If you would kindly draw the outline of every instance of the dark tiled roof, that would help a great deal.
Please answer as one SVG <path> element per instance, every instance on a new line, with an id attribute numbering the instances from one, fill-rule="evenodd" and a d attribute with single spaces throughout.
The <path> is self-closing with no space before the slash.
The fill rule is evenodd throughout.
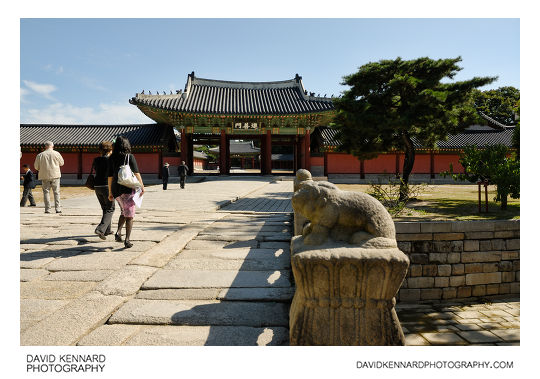
<path id="1" fill-rule="evenodd" d="M 315 129 L 313 137 L 319 140 L 324 147 L 336 147 L 341 145 L 341 141 L 336 138 L 338 131 L 329 127 L 322 126 Z"/>
<path id="2" fill-rule="evenodd" d="M 297 114 L 328 111 L 334 109 L 332 98 L 317 97 L 312 94 L 307 94 L 302 84 L 301 77 L 297 75 L 294 79 L 284 81 L 268 82 L 239 82 L 215 80 L 196 78 L 193 73 L 189 75 L 184 93 L 171 94 L 167 95 L 137 93 L 129 102 L 135 105 L 144 105 L 171 111 L 210 114 L 230 114 L 234 115 L 261 114 Z"/>
<path id="3" fill-rule="evenodd" d="M 490 117 L 482 112 L 479 112 L 480 116 L 485 120 L 487 121 L 489 125 L 495 128 L 502 129 L 504 129 L 508 127 L 508 126 L 505 125 Z"/>
<path id="4" fill-rule="evenodd" d="M 121 135 L 129 139 L 132 146 L 162 146 L 164 137 L 169 133 L 173 134 L 170 126 L 155 124 L 129 125 L 65 125 L 43 124 L 20 124 L 20 145 L 29 147 L 34 146 L 42 146 L 45 141 L 50 140 L 57 146 L 88 146 L 97 147 L 103 141 L 110 141 L 116 136 Z"/>
<path id="5" fill-rule="evenodd" d="M 505 126 L 504 129 L 494 128 L 490 126 L 473 125 L 461 133 L 453 135 L 449 135 L 447 141 L 438 141 L 436 146 L 440 149 L 461 149 L 468 145 L 472 145 L 480 147 L 485 147 L 491 145 L 502 144 L 509 147 L 512 147 L 512 138 L 514 127 L 509 127 Z M 323 147 L 337 147 L 341 145 L 340 141 L 336 139 L 337 130 L 325 126 L 316 128 L 313 136 L 319 140 Z M 420 149 L 425 147 L 414 138 L 412 138 L 415 148 Z"/>
<path id="6" fill-rule="evenodd" d="M 481 127 L 477 126 L 470 127 L 463 132 L 455 135 L 449 135 L 447 141 L 438 141 L 436 146 L 440 149 L 460 149 L 466 146 L 471 145 L 479 147 L 485 147 L 491 145 L 501 144 L 511 148 L 512 144 L 512 138 L 514 127 L 507 127 L 504 129 L 495 129 L 488 126 Z M 417 148 L 423 147 L 416 141 L 414 141 Z"/>
<path id="7" fill-rule="evenodd" d="M 206 153 L 199 151 L 193 151 L 193 158 L 206 159 L 208 159 L 208 155 Z"/>
<path id="8" fill-rule="evenodd" d="M 256 147 L 254 147 L 252 142 L 246 142 L 230 141 L 230 149 L 229 149 L 231 154 L 258 154 L 260 153 L 260 149 Z M 209 149 L 210 151 L 215 153 L 219 153 L 219 147 L 220 146 Z"/>

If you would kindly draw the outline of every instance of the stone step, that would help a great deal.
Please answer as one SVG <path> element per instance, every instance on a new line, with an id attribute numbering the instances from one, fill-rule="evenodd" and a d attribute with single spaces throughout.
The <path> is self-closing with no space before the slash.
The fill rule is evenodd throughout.
<path id="1" fill-rule="evenodd" d="M 255 327 L 268 326 L 277 326 L 288 327 L 289 304 L 274 302 L 249 302 L 237 301 L 233 302 L 204 300 L 156 300 L 132 299 L 125 303 L 121 308 L 116 311 L 108 321 L 109 324 L 139 324 L 162 325 L 229 326 L 251 326 Z"/>
<path id="2" fill-rule="evenodd" d="M 163 268 L 170 270 L 239 270 L 246 271 L 281 270 L 290 269 L 290 261 L 284 258 L 280 259 L 249 259 L 244 260 L 224 259 L 175 259 Z"/>
<path id="3" fill-rule="evenodd" d="M 122 325 L 114 324 L 112 325 L 103 325 L 92 332 L 79 341 L 78 346 L 116 346 L 120 345 L 129 346 L 265 346 L 288 345 L 289 340 L 288 329 L 283 327 L 257 327 L 235 326 L 192 326 L 176 325 L 172 326 Z"/>
<path id="4" fill-rule="evenodd" d="M 141 289 L 180 288 L 216 288 L 239 287 L 291 287 L 290 275 L 290 270 L 260 271 L 218 270 L 217 270 L 160 270 L 144 283 Z"/>
<path id="5" fill-rule="evenodd" d="M 217 258 L 215 259 L 242 260 L 258 260 L 265 259 L 272 260 L 282 258 L 290 259 L 289 250 L 280 249 L 280 248 L 267 249 L 249 248 L 245 247 L 246 248 L 218 249 L 212 249 L 184 250 L 174 259 L 210 259 Z"/>
<path id="6" fill-rule="evenodd" d="M 294 287 L 285 287 L 283 288 L 204 288 L 172 289 L 144 290 L 137 292 L 136 298 L 140 299 L 159 300 L 216 300 L 239 301 L 263 301 L 286 302 L 290 302 L 294 294 Z"/>

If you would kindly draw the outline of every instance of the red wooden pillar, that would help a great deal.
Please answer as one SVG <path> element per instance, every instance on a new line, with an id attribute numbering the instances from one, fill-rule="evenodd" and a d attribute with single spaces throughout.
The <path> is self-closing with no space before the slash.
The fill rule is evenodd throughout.
<path id="1" fill-rule="evenodd" d="M 185 128 L 182 128 L 181 131 L 181 161 L 187 162 L 187 153 L 188 149 L 187 136 L 185 130 Z"/>
<path id="2" fill-rule="evenodd" d="M 188 174 L 191 175 L 193 174 L 194 170 L 193 149 L 193 134 L 186 135 L 187 137 L 187 159 L 186 164 L 188 167 Z"/>
<path id="3" fill-rule="evenodd" d="M 300 168 L 298 153 L 298 137 L 294 137 L 293 142 L 293 170 L 295 174 Z"/>
<path id="4" fill-rule="evenodd" d="M 306 133 L 304 138 L 305 140 L 305 154 L 304 152 L 305 158 L 305 169 L 309 171 L 311 170 L 310 153 L 310 130 L 308 129 L 307 128 Z"/>
<path id="5" fill-rule="evenodd" d="M 162 175 L 163 159 L 163 152 L 161 151 L 159 151 L 158 169 L 158 179 L 162 179 Z"/>
<path id="6" fill-rule="evenodd" d="M 264 153 L 264 164 L 265 170 L 264 174 L 267 175 L 271 175 L 272 173 L 272 146 L 271 141 L 272 139 L 271 134 L 271 130 L 267 129 L 264 142 L 265 146 Z"/>
<path id="7" fill-rule="evenodd" d="M 82 179 L 83 163 L 83 156 L 82 151 L 81 149 L 78 153 L 78 166 L 77 179 Z"/>
<path id="8" fill-rule="evenodd" d="M 225 157 L 226 165 L 226 175 L 229 175 L 230 173 L 231 166 L 230 149 L 230 142 L 229 137 L 228 139 L 226 135 L 225 141 L 226 145 L 226 153 Z"/>
<path id="9" fill-rule="evenodd" d="M 220 140 L 220 154 L 219 163 L 220 161 L 219 167 L 220 167 L 219 171 L 220 175 L 226 175 L 227 171 L 227 145 L 226 132 L 223 128 L 221 131 Z"/>

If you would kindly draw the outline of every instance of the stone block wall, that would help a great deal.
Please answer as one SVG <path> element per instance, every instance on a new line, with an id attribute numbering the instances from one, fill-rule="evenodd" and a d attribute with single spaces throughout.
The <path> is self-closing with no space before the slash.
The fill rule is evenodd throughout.
<path id="1" fill-rule="evenodd" d="M 520 272 L 519 254 L 520 250 L 520 220 L 499 220 L 497 221 L 450 221 L 418 222 L 396 222 L 396 236 L 399 248 L 410 258 L 410 267 L 397 297 L 400 302 L 414 302 L 426 300 L 443 300 L 473 297 L 483 297 L 493 295 L 519 294 Z"/>

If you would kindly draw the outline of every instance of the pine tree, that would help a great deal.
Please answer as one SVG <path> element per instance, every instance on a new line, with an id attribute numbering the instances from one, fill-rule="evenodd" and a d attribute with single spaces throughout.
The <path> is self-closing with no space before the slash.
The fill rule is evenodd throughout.
<path id="1" fill-rule="evenodd" d="M 413 60 L 403 60 L 399 57 L 394 60 L 382 60 L 361 66 L 356 73 L 346 76 L 342 84 L 350 86 L 340 98 L 334 99 L 337 112 L 333 125 L 339 130 L 338 135 L 343 144 L 342 149 L 361 159 L 372 159 L 380 153 L 395 150 L 404 151 L 405 155 L 402 172 L 400 196 L 401 200 L 407 199 L 408 180 L 414 164 L 415 154 L 414 139 L 424 146 L 434 147 L 436 141 L 446 139 L 448 135 L 461 131 L 477 116 L 471 94 L 474 89 L 493 82 L 497 78 L 487 77 L 476 77 L 466 81 L 453 81 L 441 82 L 444 78 L 451 79 L 462 69 L 458 65 L 462 58 L 432 60 L 426 57 Z"/>

